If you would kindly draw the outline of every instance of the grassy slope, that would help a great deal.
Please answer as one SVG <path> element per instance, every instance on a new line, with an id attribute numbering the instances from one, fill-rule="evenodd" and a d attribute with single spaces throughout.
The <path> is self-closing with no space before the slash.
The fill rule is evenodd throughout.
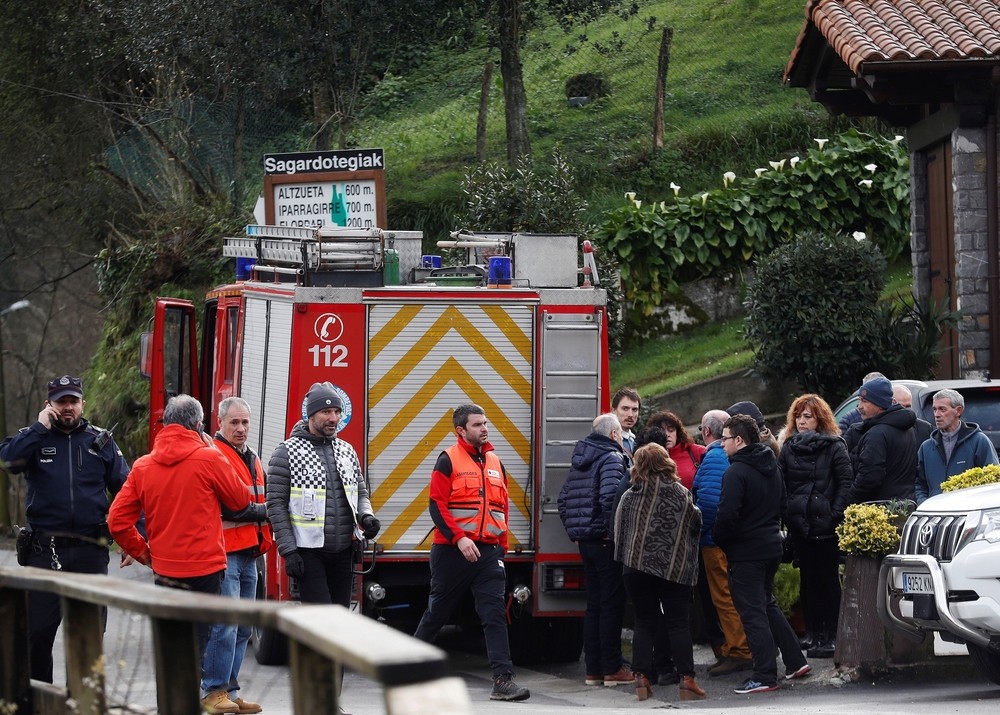
<path id="1" fill-rule="evenodd" d="M 645 201 L 666 198 L 672 180 L 688 195 L 717 185 L 727 169 L 746 176 L 784 152 L 789 156 L 810 145 L 811 137 L 830 134 L 842 125 L 832 119 L 801 90 L 788 90 L 779 82 L 803 22 L 804 0 L 670 0 L 642 4 L 641 18 L 656 16 L 658 29 L 647 33 L 640 18 L 626 22 L 612 16 L 582 29 L 591 40 L 607 42 L 614 31 L 625 37 L 630 49 L 604 58 L 588 47 L 571 56 L 563 52 L 569 38 L 553 23 L 532 32 L 522 53 L 528 102 L 530 136 L 535 157 L 545 157 L 557 145 L 570 158 L 590 207 L 589 218 L 599 222 L 602 211 L 620 205 L 624 191 L 636 190 Z M 456 51 L 438 52 L 412 73 L 400 79 L 400 89 L 380 113 L 359 125 L 353 144 L 385 147 L 390 217 L 404 215 L 408 229 L 447 226 L 461 200 L 457 189 L 467 167 L 475 162 L 475 128 L 483 63 L 497 55 L 480 46 Z M 742 320 L 736 319 L 649 344 L 612 362 L 613 383 L 635 385 L 644 394 L 655 394 L 751 364 L 752 354 L 742 339 Z M 665 118 L 667 147 L 654 155 L 650 152 L 653 85 L 662 29 L 665 25 L 673 29 Z M 565 78 L 585 70 L 599 72 L 611 84 L 613 96 L 582 108 L 567 108 L 564 90 Z M 489 107 L 488 147 L 492 159 L 504 159 L 504 116 L 497 61 Z M 908 269 L 902 270 L 903 281 L 908 285 Z"/>
<path id="2" fill-rule="evenodd" d="M 804 146 L 810 127 L 823 126 L 829 119 L 802 91 L 785 89 L 779 81 L 803 21 L 803 0 L 677 0 L 643 3 L 640 17 L 656 16 L 658 28 L 649 33 L 640 18 L 626 22 L 612 16 L 580 30 L 592 40 L 607 42 L 614 31 L 626 38 L 627 50 L 602 57 L 590 45 L 571 55 L 563 51 L 570 39 L 553 23 L 531 33 L 522 55 L 528 100 L 529 128 L 535 157 L 544 157 L 558 144 L 571 157 L 582 189 L 593 205 L 592 218 L 597 219 L 602 209 L 620 202 L 623 191 L 640 188 L 647 199 L 666 198 L 670 181 L 677 178 L 687 192 L 717 184 L 723 172 L 730 169 L 747 174 L 778 150 Z M 360 124 L 352 141 L 356 144 L 385 147 L 390 211 L 402 205 L 456 204 L 459 179 L 474 161 L 476 116 L 483 62 L 492 56 L 484 47 L 438 53 L 400 81 L 401 89 L 386 110 Z M 653 88 L 662 26 L 673 28 L 666 117 L 668 147 L 656 157 L 649 157 Z M 612 87 L 612 96 L 580 109 L 567 107 L 563 84 L 568 77 L 584 71 L 600 72 Z M 498 66 L 489 106 L 489 148 L 492 159 L 504 158 L 504 118 Z"/>

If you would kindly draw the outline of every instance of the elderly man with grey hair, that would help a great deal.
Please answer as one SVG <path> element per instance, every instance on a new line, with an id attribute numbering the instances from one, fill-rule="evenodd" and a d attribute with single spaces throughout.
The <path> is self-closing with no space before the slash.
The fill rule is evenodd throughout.
<path id="1" fill-rule="evenodd" d="M 569 538 L 577 544 L 584 565 L 587 603 L 584 619 L 584 653 L 586 669 L 585 684 L 612 686 L 635 682 L 634 675 L 624 663 L 621 647 L 621 633 L 626 601 L 622 564 L 614 559 L 613 529 L 615 496 L 620 482 L 626 475 L 626 459 L 622 444 L 622 426 L 614 412 L 598 416 L 593 422 L 591 434 L 577 443 L 572 456 L 570 470 L 558 497 L 558 509 Z"/>
<path id="2" fill-rule="evenodd" d="M 998 463 L 998 456 L 990 440 L 976 424 L 962 421 L 961 416 L 964 410 L 964 397 L 958 392 L 951 389 L 937 391 L 933 398 L 933 410 L 936 428 L 932 432 L 930 438 L 923 442 L 918 449 L 915 495 L 917 504 L 941 492 L 941 485 L 947 478 L 961 473 L 969 469 Z"/>
<path id="3" fill-rule="evenodd" d="M 251 501 L 247 488 L 234 473 L 227 460 L 203 431 L 203 408 L 196 398 L 180 394 L 171 398 L 163 413 L 164 428 L 156 435 L 152 451 L 136 461 L 123 487 L 113 502 L 108 517 L 108 527 L 113 538 L 129 556 L 153 570 L 155 584 L 219 595 L 227 563 L 220 504 L 234 512 L 244 509 Z M 209 624 L 200 624 L 198 628 L 199 658 L 203 655 L 210 631 Z M 135 527 L 143 512 L 146 520 L 146 538 Z"/>

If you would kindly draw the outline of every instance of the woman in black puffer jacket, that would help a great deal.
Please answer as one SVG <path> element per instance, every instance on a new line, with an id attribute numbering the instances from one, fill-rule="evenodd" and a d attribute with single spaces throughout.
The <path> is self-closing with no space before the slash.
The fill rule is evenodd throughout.
<path id="1" fill-rule="evenodd" d="M 786 500 L 783 516 L 798 559 L 800 571 L 800 601 L 804 614 L 807 636 L 802 642 L 810 658 L 833 657 L 841 597 L 839 574 L 840 554 L 834 529 L 842 519 L 853 475 L 850 457 L 829 405 L 818 395 L 806 394 L 797 398 L 789 408 L 778 461 L 785 482 Z"/>

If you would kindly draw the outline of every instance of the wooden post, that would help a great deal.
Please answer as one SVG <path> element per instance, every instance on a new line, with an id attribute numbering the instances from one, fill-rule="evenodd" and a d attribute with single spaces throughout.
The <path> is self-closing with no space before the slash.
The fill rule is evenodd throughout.
<path id="1" fill-rule="evenodd" d="M 5 625 L 4 637 L 0 639 L 0 701 L 15 705 L 18 712 L 30 713 L 35 711 L 32 705 L 28 651 L 27 600 L 29 592 L 11 588 L 0 588 L 0 623 Z"/>
<path id="2" fill-rule="evenodd" d="M 106 616 L 105 610 L 102 606 L 72 598 L 64 597 L 62 603 L 64 617 L 63 625 L 66 630 L 65 647 L 65 658 L 67 673 L 67 689 L 70 695 L 78 703 L 79 713 L 103 713 L 107 711 L 106 698 L 106 673 L 103 646 L 104 625 Z"/>
<path id="3" fill-rule="evenodd" d="M 664 122 L 665 100 L 665 91 L 669 65 L 672 40 L 672 28 L 665 26 L 661 40 L 655 89 L 655 95 L 653 125 L 653 149 L 663 149 L 665 129 Z"/>
<path id="4" fill-rule="evenodd" d="M 878 615 L 876 604 L 880 559 L 852 554 L 847 554 L 835 652 L 835 665 L 849 669 L 862 668 L 869 671 L 885 670 L 888 660 L 885 633 L 885 629 Z"/>
<path id="5" fill-rule="evenodd" d="M 194 622 L 152 617 L 151 621 L 154 646 L 154 657 L 156 668 L 157 702 L 159 715 L 187 715 L 200 712 L 201 666 L 196 626 Z"/>
<path id="6" fill-rule="evenodd" d="M 476 150 L 477 162 L 482 163 L 486 158 L 487 124 L 489 100 L 492 80 L 493 66 L 493 62 L 489 61 L 485 63 L 483 69 L 476 135 Z"/>
<path id="7" fill-rule="evenodd" d="M 293 705 L 296 712 L 335 715 L 340 712 L 339 701 L 343 676 L 342 665 L 318 653 L 308 646 L 293 640 L 290 644 L 290 658 Z"/>

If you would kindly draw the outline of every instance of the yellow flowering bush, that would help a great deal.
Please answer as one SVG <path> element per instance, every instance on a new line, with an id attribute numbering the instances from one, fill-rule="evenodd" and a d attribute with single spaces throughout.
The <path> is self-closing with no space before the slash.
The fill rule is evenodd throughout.
<path id="1" fill-rule="evenodd" d="M 1000 465 L 989 465 L 982 467 L 975 467 L 948 478 L 941 485 L 942 492 L 946 492 L 977 486 L 996 483 L 1000 482 Z"/>
<path id="2" fill-rule="evenodd" d="M 844 521 L 836 529 L 840 549 L 849 554 L 860 555 L 878 558 L 897 550 L 900 539 L 899 529 L 892 523 L 888 510 L 883 506 L 871 504 L 852 504 L 845 509 Z"/>

